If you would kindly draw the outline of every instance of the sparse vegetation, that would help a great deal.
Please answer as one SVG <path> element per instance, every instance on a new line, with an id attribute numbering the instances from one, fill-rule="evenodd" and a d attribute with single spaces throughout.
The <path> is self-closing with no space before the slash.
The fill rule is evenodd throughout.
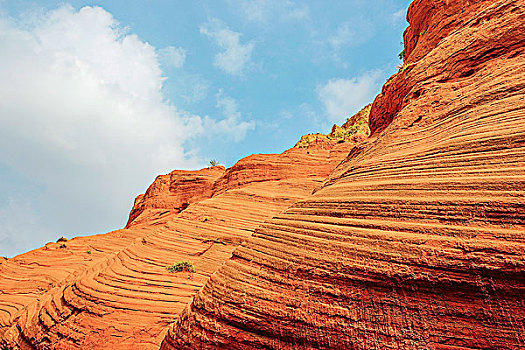
<path id="1" fill-rule="evenodd" d="M 180 261 L 166 267 L 169 272 L 184 272 L 182 271 L 194 273 L 196 271 L 194 266 L 192 262 L 188 261 Z"/>
<path id="2" fill-rule="evenodd" d="M 209 218 L 208 216 L 204 216 L 202 221 L 205 222 L 206 222 L 210 219 Z"/>
<path id="3" fill-rule="evenodd" d="M 223 241 L 217 238 L 215 239 L 206 239 L 201 242 L 206 243 L 210 243 L 226 245 L 227 244 Z"/>
<path id="4" fill-rule="evenodd" d="M 397 67 L 399 70 L 399 72 L 403 72 L 405 70 L 409 67 L 409 64 L 405 63 L 401 64 L 403 65 L 398 65 Z"/>
<path id="5" fill-rule="evenodd" d="M 403 49 L 398 55 L 398 56 L 400 60 L 404 61 L 405 55 L 405 50 Z"/>
<path id="6" fill-rule="evenodd" d="M 56 241 L 58 243 L 63 242 L 67 242 L 68 240 L 66 237 L 62 236 Z"/>
<path id="7" fill-rule="evenodd" d="M 220 164 L 217 160 L 213 159 L 209 161 L 209 163 L 212 167 L 220 165 Z"/>
<path id="8" fill-rule="evenodd" d="M 87 254 L 92 254 L 91 250 L 87 250 Z"/>
<path id="9" fill-rule="evenodd" d="M 67 245 L 66 244 L 62 244 L 61 243 L 60 248 L 67 248 Z"/>
<path id="10" fill-rule="evenodd" d="M 301 148 L 308 148 L 308 146 L 314 142 L 319 139 L 325 139 L 327 136 L 323 134 L 317 133 L 315 134 L 309 134 L 302 136 L 298 143 L 294 147 Z"/>
<path id="11" fill-rule="evenodd" d="M 371 110 L 371 104 L 366 106 L 353 116 L 347 118 L 345 123 L 341 126 L 334 125 L 331 133 L 325 135 L 320 133 L 303 135 L 300 140 L 296 143 L 295 148 L 309 148 L 311 144 L 318 142 L 335 141 L 339 143 L 343 143 L 347 141 L 351 141 L 355 136 L 361 136 L 368 137 L 370 134 L 370 130 L 368 126 L 370 110 Z M 311 154 L 308 151 L 307 154 Z"/>

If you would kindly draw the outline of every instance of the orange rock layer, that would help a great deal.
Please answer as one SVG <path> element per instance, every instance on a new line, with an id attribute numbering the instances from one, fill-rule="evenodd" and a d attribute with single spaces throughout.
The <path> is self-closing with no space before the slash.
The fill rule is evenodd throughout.
<path id="1" fill-rule="evenodd" d="M 44 247 L 9 260 L 0 265 L 1 290 L 0 297 L 0 325 L 3 335 L 0 345 L 2 349 L 158 349 L 169 326 L 197 292 L 243 240 L 249 237 L 257 226 L 308 195 L 322 183 L 355 143 L 330 140 L 303 149 L 295 148 L 281 154 L 255 155 L 245 158 L 231 168 L 215 167 L 194 171 L 177 171 L 158 177 L 145 194 L 138 196 L 125 229 L 102 235 L 49 244 Z M 178 261 L 191 261 L 197 269 L 195 273 L 170 273 L 165 267 Z"/>
<path id="2" fill-rule="evenodd" d="M 410 6 L 408 18 L 411 24 L 405 35 L 407 46 L 406 64 L 389 81 L 373 104 L 370 117 L 373 137 L 352 152 L 316 193 L 259 227 L 253 236 L 234 251 L 232 258 L 215 273 L 172 327 L 162 345 L 162 349 L 462 349 L 525 349 L 525 54 L 525 0 L 463 1 L 418 0 Z"/>
<path id="3" fill-rule="evenodd" d="M 408 11 L 410 26 L 405 33 L 405 64 L 386 84 L 370 108 L 371 137 L 364 139 L 369 130 L 357 125 L 362 116 L 352 117 L 342 130 L 335 126 L 330 135 L 306 135 L 294 148 L 279 155 L 252 155 L 228 169 L 216 167 L 195 171 L 177 171 L 158 177 L 145 194 L 137 197 L 125 230 L 50 245 L 0 263 L 0 349 L 277 349 L 525 349 L 525 43 L 525 0 L 414 0 Z M 192 261 L 197 272 L 169 273 L 166 266 L 178 261 Z"/>
<path id="4" fill-rule="evenodd" d="M 164 209 L 170 212 L 180 212 L 185 209 L 191 204 L 211 197 L 213 193 L 212 189 L 216 180 L 224 174 L 225 170 L 223 166 L 216 166 L 196 171 L 186 171 L 176 170 L 166 175 L 159 175 L 147 190 L 145 194 L 139 195 L 136 199 L 130 214 L 126 227 L 130 227 L 143 212 L 148 209 Z M 142 218 L 142 221 L 147 220 L 147 218 Z"/>

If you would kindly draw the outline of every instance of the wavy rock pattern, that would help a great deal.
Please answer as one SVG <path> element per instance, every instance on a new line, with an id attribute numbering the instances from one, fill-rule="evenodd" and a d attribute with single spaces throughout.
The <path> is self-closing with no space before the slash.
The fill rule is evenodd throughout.
<path id="1" fill-rule="evenodd" d="M 166 175 L 159 175 L 147 190 L 145 194 L 142 194 L 137 197 L 128 219 L 127 228 L 134 224 L 141 222 L 146 222 L 151 218 L 146 216 L 137 221 L 135 221 L 142 213 L 148 209 L 165 209 L 163 210 L 177 213 L 187 208 L 191 204 L 209 198 L 213 195 L 213 186 L 216 180 L 224 174 L 225 170 L 223 166 L 216 166 L 196 171 L 186 171 L 176 170 Z"/>
<path id="2" fill-rule="evenodd" d="M 415 0 L 408 10 L 410 26 L 405 33 L 406 62 L 386 84 L 370 109 L 370 139 L 334 127 L 332 135 L 306 135 L 294 148 L 279 155 L 252 155 L 230 168 L 215 167 L 194 172 L 178 171 L 158 177 L 145 194 L 137 197 L 126 229 L 49 245 L 0 263 L 0 349 L 322 349 L 525 349 L 525 30 L 525 0 Z M 182 259 L 194 262 L 196 273 L 168 273 L 166 266 Z"/>
<path id="3" fill-rule="evenodd" d="M 8 261 L 0 265 L 0 277 L 7 286 L 0 295 L 0 315 L 4 334 L 0 347 L 4 349 L 127 349 L 158 349 L 168 327 L 196 293 L 242 241 L 249 237 L 258 225 L 305 197 L 325 179 L 355 143 L 327 140 L 322 147 L 315 143 L 304 149 L 291 149 L 282 154 L 250 156 L 240 161 L 232 168 L 214 167 L 195 172 L 176 171 L 157 178 L 145 194 L 137 198 L 126 229 L 105 235 L 69 240 L 64 248 L 60 248 L 61 243 L 52 244 Z M 165 266 L 181 260 L 191 260 L 196 268 L 196 273 L 169 273 Z"/>
<path id="4" fill-rule="evenodd" d="M 511 349 L 525 349 L 525 132 L 525 0 L 476 1 L 419 0 L 413 3 L 409 11 L 410 28 L 406 31 L 407 63 L 386 85 L 374 103 L 370 117 L 373 135 L 368 142 L 353 150 L 320 190 L 261 226 L 252 237 L 235 250 L 231 259 L 214 274 L 169 331 L 161 348 L 170 349 Z"/>
<path id="5" fill-rule="evenodd" d="M 139 237 L 139 232 L 128 230 L 119 230 L 102 235 L 76 238 L 63 243 L 49 243 L 44 247 L 21 255 L 15 258 L 4 261 L 0 266 L 0 277 L 1 281 L 0 296 L 0 335 L 12 323 L 17 314 L 29 304 L 42 296 L 45 292 L 61 283 L 77 271 L 104 259 L 107 255 L 124 248 Z"/>

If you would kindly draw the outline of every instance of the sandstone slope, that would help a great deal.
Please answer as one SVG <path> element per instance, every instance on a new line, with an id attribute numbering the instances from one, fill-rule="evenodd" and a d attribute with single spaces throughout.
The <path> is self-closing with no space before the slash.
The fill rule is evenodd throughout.
<path id="1" fill-rule="evenodd" d="M 162 349 L 476 349 L 524 349 L 525 345 L 525 32 L 525 0 L 415 0 L 407 12 L 410 26 L 405 33 L 406 59 L 399 72 L 389 80 L 372 106 L 370 118 L 372 137 L 353 151 L 317 192 L 261 226 L 252 237 L 235 250 L 231 259 L 213 275 L 175 323 L 163 342 Z"/>
<path id="2" fill-rule="evenodd" d="M 0 347 L 5 349 L 158 349 L 169 326 L 197 292 L 243 240 L 249 237 L 259 225 L 308 195 L 319 186 L 361 137 L 353 131 L 351 137 L 345 137 L 345 141 L 333 135 L 287 151 L 282 154 L 253 155 L 243 159 L 228 170 L 221 166 L 194 171 L 177 171 L 158 177 L 143 195 L 138 196 L 125 229 L 103 235 L 73 239 L 67 242 L 51 243 L 42 248 L 8 260 L 0 265 L 0 329 L 3 334 Z M 196 273 L 169 273 L 165 266 L 188 259 L 196 266 Z"/>

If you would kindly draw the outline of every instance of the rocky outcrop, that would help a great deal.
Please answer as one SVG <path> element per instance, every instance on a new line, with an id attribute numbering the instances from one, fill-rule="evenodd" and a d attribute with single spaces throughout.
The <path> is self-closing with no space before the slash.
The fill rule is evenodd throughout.
<path id="1" fill-rule="evenodd" d="M 387 83 L 372 106 L 370 120 L 373 137 L 352 152 L 315 194 L 296 204 L 257 229 L 254 235 L 235 250 L 231 259 L 214 274 L 171 328 L 163 342 L 162 349 L 496 349 L 523 349 L 525 345 L 525 146 L 525 0 L 472 1 L 419 0 L 411 5 L 408 16 L 410 26 L 405 35 L 406 63 Z"/>
<path id="2" fill-rule="evenodd" d="M 180 212 L 185 209 L 191 204 L 211 197 L 213 186 L 216 180 L 224 174 L 225 170 L 224 166 L 216 166 L 196 171 L 189 171 L 175 170 L 166 175 L 159 175 L 144 194 L 138 195 L 128 218 L 127 228 L 136 223 L 135 221 L 146 209 L 161 209 L 165 212 Z M 147 221 L 151 218 L 147 216 L 138 221 Z"/>
<path id="3" fill-rule="evenodd" d="M 257 155 L 244 158 L 231 168 L 215 167 L 194 171 L 177 171 L 158 177 L 145 193 L 137 198 L 126 229 L 104 235 L 73 239 L 66 242 L 51 243 L 42 248 L 11 259 L 0 265 L 0 281 L 2 288 L 0 295 L 0 328 L 4 334 L 0 343 L 1 349 L 158 349 L 170 324 L 215 271 L 229 258 L 236 247 L 253 233 L 254 229 L 295 202 L 303 199 L 319 186 L 354 145 L 354 141 L 340 142 L 332 140 L 323 147 L 312 146 L 292 149 L 281 154 Z M 197 272 L 169 272 L 166 267 L 178 261 L 191 261 Z"/>
<path id="4" fill-rule="evenodd" d="M 348 118 L 344 124 L 340 126 L 334 124 L 330 133 L 325 135 L 320 133 L 310 134 L 302 136 L 300 140 L 296 144 L 293 148 L 333 148 L 334 141 L 340 143 L 347 141 L 359 142 L 365 139 L 370 135 L 369 122 L 369 117 L 371 106 L 371 104 L 369 104 L 353 116 Z"/>
<path id="5" fill-rule="evenodd" d="M 376 99 L 372 107 L 370 126 L 372 133 L 376 134 L 385 129 L 399 112 L 414 99 L 427 92 L 428 85 L 432 82 L 446 83 L 451 82 L 458 84 L 462 82 L 468 83 L 475 81 L 476 77 L 472 78 L 478 71 L 490 69 L 493 64 L 498 63 L 505 66 L 510 65 L 504 58 L 512 58 L 523 53 L 524 44 L 522 31 L 516 29 L 522 24 L 520 0 L 504 1 L 429 0 L 416 0 L 409 6 L 408 17 L 410 25 L 404 33 L 405 51 L 405 59 L 399 73 L 391 77 L 383 87 L 382 92 Z M 511 13 L 509 7 L 517 10 Z"/>

